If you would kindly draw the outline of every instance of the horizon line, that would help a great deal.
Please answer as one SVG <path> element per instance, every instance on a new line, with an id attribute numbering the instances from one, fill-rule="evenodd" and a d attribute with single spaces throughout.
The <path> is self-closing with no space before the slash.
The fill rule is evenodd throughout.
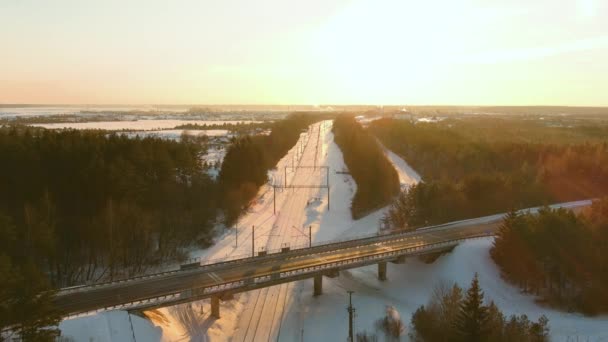
<path id="1" fill-rule="evenodd" d="M 193 108 L 200 107 L 239 107 L 258 107 L 325 107 L 375 107 L 379 108 L 386 107 L 461 107 L 465 108 L 469 107 L 476 108 L 500 107 L 517 108 L 525 107 L 552 108 L 608 108 L 608 105 L 560 105 L 538 104 L 521 104 L 515 105 L 493 104 L 480 105 L 476 104 L 330 104 L 245 104 L 247 103 L 239 104 L 182 104 L 174 103 L 176 104 L 132 103 L 129 104 L 125 103 L 4 103 L 0 102 L 0 108 L 35 107 L 83 107 L 87 106 L 110 107 L 136 107 L 140 106 L 177 107 L 189 107 Z"/>

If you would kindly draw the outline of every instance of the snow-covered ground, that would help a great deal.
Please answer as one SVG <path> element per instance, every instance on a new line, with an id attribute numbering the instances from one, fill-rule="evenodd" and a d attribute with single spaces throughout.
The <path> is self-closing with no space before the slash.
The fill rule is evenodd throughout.
<path id="1" fill-rule="evenodd" d="M 148 312 L 154 324 L 162 329 L 162 336 L 154 335 L 149 341 L 256 341 L 261 340 L 300 341 L 303 335 L 305 341 L 345 340 L 347 333 L 347 290 L 354 290 L 353 301 L 357 311 L 355 326 L 357 331 L 367 330 L 373 332 L 374 322 L 385 313 L 387 304 L 395 307 L 408 325 L 412 312 L 428 301 L 434 285 L 442 281 L 455 282 L 467 288 L 474 273 L 478 273 L 487 298 L 495 301 L 505 314 L 526 314 L 535 321 L 542 313 L 550 319 L 552 338 L 558 342 L 574 338 L 593 341 L 608 340 L 608 317 L 587 318 L 577 314 L 569 314 L 538 306 L 531 297 L 520 293 L 518 289 L 504 282 L 488 254 L 492 239 L 488 238 L 465 242 L 430 265 L 412 258 L 402 265 L 388 264 L 388 282 L 377 281 L 375 265 L 343 272 L 336 279 L 324 278 L 322 296 L 312 297 L 312 280 L 305 280 L 240 294 L 221 304 L 221 319 L 215 320 L 209 317 L 209 302 L 203 301 Z M 273 214 L 272 188 L 268 186 L 261 187 L 257 201 L 237 226 L 239 245 L 235 244 L 235 230 L 226 231 L 209 250 L 193 252 L 191 256 L 212 259 L 242 255 L 251 255 L 251 227 L 256 226 L 256 251 L 260 246 L 271 250 L 287 243 L 293 246 L 308 243 L 306 227 L 312 226 L 313 240 L 317 242 L 377 232 L 379 221 L 386 209 L 379 210 L 357 221 L 351 220 L 350 203 L 357 186 L 350 176 L 334 172 L 345 169 L 341 151 L 333 141 L 330 122 L 324 122 L 315 126 L 279 163 L 276 171 L 271 173 L 271 179 L 280 184 L 284 182 L 285 166 L 294 164 L 308 165 L 317 157 L 317 164 L 330 166 L 331 210 L 327 210 L 327 195 L 325 189 L 290 189 L 277 193 L 277 213 Z M 104 324 L 104 320 L 96 315 L 62 322 L 61 329 L 68 334 L 82 333 L 90 326 L 91 334 L 77 335 L 84 340 L 96 336 L 101 336 L 99 340 L 128 341 L 110 333 L 116 327 L 126 328 L 125 323 Z M 298 183 L 319 184 L 324 183 L 324 171 L 304 169 L 288 170 L 287 182 L 297 179 Z M 403 188 L 421 179 L 401 158 L 387 151 L 388 156 L 398 170 Z M 150 336 L 158 331 L 149 324 L 144 330 Z"/>
<path id="2" fill-rule="evenodd" d="M 384 152 L 395 168 L 398 174 L 401 186 L 402 191 L 408 189 L 412 185 L 417 183 L 421 181 L 420 175 L 407 164 L 403 159 L 393 152 L 385 148 L 384 147 Z"/>
<path id="3" fill-rule="evenodd" d="M 230 120 L 226 121 L 194 120 L 188 120 L 166 119 L 160 120 L 150 119 L 148 120 L 112 121 L 88 122 L 60 123 L 51 123 L 31 124 L 31 126 L 47 128 L 48 129 L 88 129 L 111 130 L 137 130 L 146 131 L 153 130 L 172 129 L 178 126 L 187 124 L 206 125 L 239 124 L 237 123 L 258 123 L 261 121 L 236 121 Z"/>
<path id="4" fill-rule="evenodd" d="M 211 130 L 195 130 L 173 129 L 169 129 L 165 130 L 138 131 L 122 132 L 119 134 L 122 134 L 131 137 L 139 136 L 140 138 L 149 137 L 157 137 L 165 139 L 174 140 L 180 140 L 183 133 L 193 136 L 202 136 L 215 137 L 228 135 L 230 131 L 226 130 L 217 129 Z"/>
<path id="5" fill-rule="evenodd" d="M 159 341 L 162 335 L 161 329 L 156 327 L 148 320 L 135 315 L 130 315 L 124 311 L 112 311 L 63 321 L 59 326 L 63 336 L 74 341 L 92 341 L 96 342 L 117 341 Z"/>

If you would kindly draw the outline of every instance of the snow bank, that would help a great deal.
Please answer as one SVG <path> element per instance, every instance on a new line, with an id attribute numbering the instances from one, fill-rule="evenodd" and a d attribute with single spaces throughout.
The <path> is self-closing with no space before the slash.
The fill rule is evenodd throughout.
<path id="1" fill-rule="evenodd" d="M 77 341 L 113 342 L 124 341 L 161 341 L 162 334 L 161 329 L 154 326 L 151 322 L 136 315 L 130 315 L 124 311 L 110 311 L 94 315 L 61 321 L 59 326 L 62 336 Z"/>

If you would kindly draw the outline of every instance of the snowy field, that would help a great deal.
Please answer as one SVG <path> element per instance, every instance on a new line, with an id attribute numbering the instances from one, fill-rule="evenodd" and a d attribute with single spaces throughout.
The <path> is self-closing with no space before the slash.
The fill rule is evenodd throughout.
<path id="1" fill-rule="evenodd" d="M 186 124 L 207 125 L 237 124 L 240 123 L 258 123 L 261 121 L 239 121 L 229 120 L 225 121 L 201 120 L 187 120 L 167 119 L 159 120 L 152 119 L 148 120 L 113 121 L 88 122 L 60 123 L 31 124 L 31 126 L 47 128 L 48 129 L 87 129 L 110 130 L 133 130 L 146 131 L 155 130 L 172 129 L 178 126 Z"/>
<path id="2" fill-rule="evenodd" d="M 587 318 L 577 314 L 569 314 L 538 306 L 531 297 L 520 293 L 518 289 L 504 282 L 488 254 L 493 239 L 487 238 L 465 242 L 431 264 L 425 264 L 412 257 L 403 265 L 388 264 L 388 282 L 377 281 L 375 265 L 343 272 L 336 279 L 324 278 L 322 297 L 312 297 L 312 279 L 239 294 L 232 300 L 221 302 L 221 319 L 215 320 L 209 317 L 210 306 L 207 300 L 148 312 L 154 324 L 143 320 L 136 325 L 136 340 L 157 341 L 299 341 L 303 335 L 305 341 L 344 341 L 347 335 L 347 290 L 354 290 L 353 302 L 357 310 L 355 325 L 357 331 L 374 332 L 374 322 L 384 314 L 388 304 L 398 309 L 408 327 L 411 314 L 421 305 L 426 304 L 437 282 L 456 282 L 466 289 L 476 271 L 488 300 L 494 300 L 505 314 L 526 314 L 535 321 L 542 313 L 549 318 L 553 340 L 608 341 L 608 316 Z M 349 207 L 357 186 L 350 176 L 334 172 L 346 168 L 340 150 L 334 142 L 329 121 L 314 126 L 278 164 L 277 171 L 271 174 L 271 179 L 278 183 L 284 182 L 284 166 L 295 164 L 307 165 L 317 158 L 317 164 L 330 166 L 331 210 L 327 211 L 327 194 L 325 189 L 312 189 L 286 190 L 277 194 L 277 214 L 273 214 L 273 201 L 271 187 L 261 187 L 255 204 L 237 225 L 239 244 L 235 244 L 235 230 L 231 229 L 218 238 L 215 245 L 206 250 L 192 252 L 191 256 L 209 260 L 251 254 L 251 226 L 256 226 L 256 247 L 277 248 L 284 242 L 293 246 L 307 243 L 304 227 L 311 226 L 315 242 L 352 237 L 377 232 L 379 220 L 386 209 L 379 210 L 357 221 L 352 220 Z M 62 322 L 60 326 L 65 335 L 78 336 L 77 340 L 112 341 L 133 341 L 127 315 L 105 313 Z M 403 189 L 420 180 L 420 176 L 400 158 L 387 150 L 387 155 L 397 169 Z M 300 170 L 287 172 L 287 182 L 324 183 L 324 172 Z M 112 314 L 112 319 L 102 317 Z"/>

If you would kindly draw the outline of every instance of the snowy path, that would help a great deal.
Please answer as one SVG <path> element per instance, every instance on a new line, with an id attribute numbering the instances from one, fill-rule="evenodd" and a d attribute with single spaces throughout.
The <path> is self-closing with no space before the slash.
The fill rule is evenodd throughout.
<path id="1" fill-rule="evenodd" d="M 398 155 L 387 149 L 383 147 L 384 151 L 389 160 L 395 168 L 398 174 L 402 190 L 408 189 L 408 187 L 421 181 L 421 176 L 415 171 L 400 157 Z"/>

